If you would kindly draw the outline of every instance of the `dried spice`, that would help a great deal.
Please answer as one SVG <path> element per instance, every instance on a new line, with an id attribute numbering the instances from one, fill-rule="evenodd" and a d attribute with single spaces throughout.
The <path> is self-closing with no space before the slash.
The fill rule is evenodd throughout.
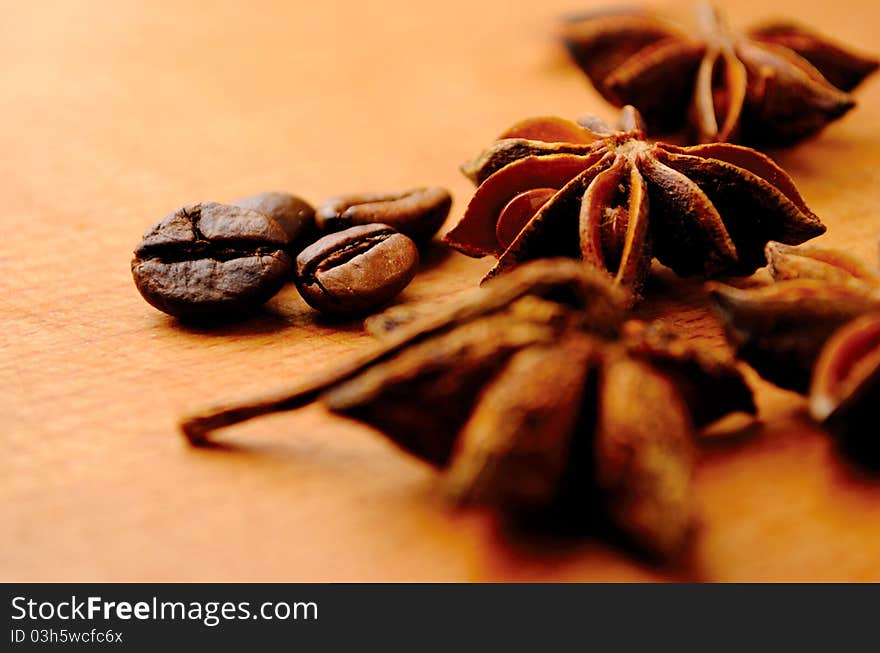
<path id="1" fill-rule="evenodd" d="M 563 38 L 573 59 L 605 99 L 616 106 L 634 105 L 643 113 L 652 131 L 669 132 L 687 125 L 698 142 L 731 141 L 767 145 L 787 145 L 808 137 L 847 112 L 856 104 L 849 93 L 879 66 L 876 60 L 853 52 L 813 32 L 791 23 L 772 23 L 740 33 L 730 29 L 714 5 L 705 2 L 698 5 L 698 30 L 683 28 L 647 12 L 635 10 L 610 11 L 571 18 L 563 27 Z"/>
<path id="2" fill-rule="evenodd" d="M 683 546 L 692 523 L 690 485 L 695 429 L 732 411 L 755 412 L 751 394 L 731 362 L 697 352 L 660 327 L 623 322 L 622 298 L 603 276 L 567 259 L 533 262 L 477 291 L 467 299 L 434 315 L 415 310 L 413 321 L 386 321 L 381 344 L 344 367 L 288 393 L 276 397 L 213 411 L 186 420 L 182 427 L 193 444 L 206 442 L 211 431 L 258 415 L 295 408 L 317 400 L 333 411 L 362 421 L 382 431 L 394 443 L 442 470 L 442 486 L 460 503 L 493 505 L 508 515 L 575 505 L 575 518 L 607 518 L 647 552 L 662 557 L 674 556 Z"/>
<path id="3" fill-rule="evenodd" d="M 710 286 L 710 294 L 717 312 L 721 317 L 727 336 L 740 358 L 748 362 L 763 377 L 781 387 L 807 393 L 813 369 L 822 347 L 835 331 L 855 318 L 872 311 L 880 310 L 880 277 L 857 260 L 842 252 L 813 246 L 790 247 L 777 243 L 768 243 L 766 250 L 769 270 L 776 282 L 770 285 L 749 289 L 739 289 L 715 283 Z"/>
<path id="4" fill-rule="evenodd" d="M 790 177 L 767 156 L 745 147 L 720 143 L 687 147 L 647 142 L 637 110 L 627 106 L 622 112 L 621 131 L 614 131 L 597 118 L 585 118 L 583 127 L 557 118 L 533 119 L 512 128 L 463 171 L 479 184 L 460 223 L 444 237 L 448 244 L 469 256 L 495 255 L 499 260 L 489 277 L 508 270 L 525 261 L 559 256 L 577 259 L 608 274 L 635 302 L 640 296 L 653 256 L 682 276 L 749 275 L 766 263 L 763 248 L 770 239 L 796 245 L 825 232 L 824 224 L 807 207 Z M 570 133 L 569 142 L 548 142 L 531 139 L 545 135 L 551 139 Z"/>
<path id="5" fill-rule="evenodd" d="M 880 310 L 853 320 L 835 333 L 824 346 L 815 366 L 809 396 L 810 414 L 830 431 L 840 438 L 849 451 L 873 466 L 880 466 L 880 439 L 877 434 L 876 417 L 877 406 L 880 401 Z"/>

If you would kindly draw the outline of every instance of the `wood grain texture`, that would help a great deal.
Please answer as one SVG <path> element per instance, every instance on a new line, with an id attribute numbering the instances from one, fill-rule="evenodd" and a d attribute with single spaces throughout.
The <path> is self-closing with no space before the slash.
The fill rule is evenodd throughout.
<path id="1" fill-rule="evenodd" d="M 453 220 L 459 217 L 473 189 L 456 168 L 508 125 L 528 115 L 555 114 L 571 118 L 589 110 L 611 119 L 613 111 L 591 90 L 554 41 L 555 20 L 563 13 L 589 8 L 593 0 L 528 2 L 266 2 L 94 2 L 5 3 L 0 32 L 0 189 L 3 236 L 0 240 L 0 420 L 4 452 L 0 460 L 0 580 L 439 580 L 830 580 L 880 580 L 880 480 L 861 476 L 842 461 L 827 438 L 804 418 L 804 401 L 748 375 L 758 393 L 762 424 L 747 437 L 704 450 L 695 487 L 701 524 L 689 561 L 674 569 L 656 569 L 597 541 L 558 542 L 509 536 L 483 512 L 454 513 L 433 493 L 433 473 L 366 428 L 311 408 L 246 424 L 224 434 L 225 448 L 190 450 L 175 430 L 180 414 L 222 400 L 292 384 L 367 344 L 359 324 L 322 323 L 289 287 L 254 321 L 214 330 L 185 329 L 141 301 L 129 274 L 131 251 L 149 224 L 180 205 L 197 200 L 225 201 L 263 190 L 291 190 L 315 201 L 342 192 L 442 185 L 454 192 Z M 816 139 L 777 156 L 830 229 L 822 241 L 873 259 L 880 231 L 880 77 L 858 90 L 859 107 Z M 772 7 L 864 49 L 876 43 L 876 0 L 837 3 L 778 0 Z M 706 346 L 722 347 L 718 325 L 707 315 L 700 285 L 662 275 L 653 282 L 670 296 L 641 307 L 641 314 L 666 319 Z M 491 264 L 435 249 L 402 300 L 443 300 L 476 282 Z M 726 2 L 735 26 L 766 16 L 767 2 Z"/>

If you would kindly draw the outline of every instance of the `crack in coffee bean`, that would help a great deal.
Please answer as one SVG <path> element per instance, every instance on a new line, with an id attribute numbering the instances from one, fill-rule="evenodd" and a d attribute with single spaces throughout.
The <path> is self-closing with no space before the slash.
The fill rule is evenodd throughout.
<path id="1" fill-rule="evenodd" d="M 244 241 L 232 241 L 221 247 L 208 241 L 197 241 L 189 245 L 180 247 L 173 245 L 160 245 L 143 248 L 137 252 L 141 260 L 156 259 L 164 263 L 171 263 L 201 259 L 210 259 L 218 261 L 227 261 L 231 259 L 252 256 L 270 256 L 278 248 L 268 245 L 255 247 L 252 242 Z"/>
<path id="2" fill-rule="evenodd" d="M 303 269 L 303 276 L 306 281 L 316 281 L 315 275 L 319 272 L 325 271 L 344 264 L 355 257 L 363 254 L 380 243 L 393 236 L 396 232 L 389 230 L 367 237 L 344 246 L 339 250 L 330 252 L 325 258 L 311 261 L 309 265 Z"/>

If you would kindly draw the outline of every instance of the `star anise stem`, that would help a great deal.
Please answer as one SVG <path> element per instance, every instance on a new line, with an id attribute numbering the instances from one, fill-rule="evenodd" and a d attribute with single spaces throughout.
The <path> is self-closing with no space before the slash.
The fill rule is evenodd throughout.
<path id="1" fill-rule="evenodd" d="M 716 48 L 721 49 L 732 49 L 733 42 L 729 26 L 715 3 L 704 0 L 696 3 L 696 11 L 699 28 L 701 33 L 707 40 L 711 40 Z"/>
<path id="2" fill-rule="evenodd" d="M 621 109 L 621 113 L 619 119 L 620 131 L 627 133 L 643 134 L 646 130 L 642 117 L 635 107 L 628 105 Z M 609 130 L 609 133 L 613 133 L 614 130 Z"/>
<path id="3" fill-rule="evenodd" d="M 490 289 L 474 289 L 474 293 L 444 311 L 433 312 L 418 324 L 392 332 L 382 343 L 357 356 L 351 358 L 342 365 L 293 388 L 275 394 L 212 409 L 186 417 L 181 423 L 181 430 L 192 445 L 205 445 L 214 431 L 268 414 L 297 409 L 313 402 L 333 387 L 341 385 L 371 367 L 382 363 L 421 342 L 434 338 L 459 324 L 472 322 L 502 312 L 522 298 L 549 296 L 559 303 L 577 307 L 579 319 L 588 324 L 594 333 L 605 336 L 616 333 L 622 318 L 620 309 L 625 300 L 618 290 L 609 286 L 600 274 L 567 261 L 544 261 L 525 268 L 518 274 L 493 284 Z M 514 315 L 508 318 L 505 333 L 520 319 Z"/>

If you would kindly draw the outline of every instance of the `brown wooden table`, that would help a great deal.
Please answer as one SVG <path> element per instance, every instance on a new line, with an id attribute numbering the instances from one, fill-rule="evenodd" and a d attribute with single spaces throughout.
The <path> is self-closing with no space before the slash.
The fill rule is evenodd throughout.
<path id="1" fill-rule="evenodd" d="M 420 184 L 448 186 L 457 198 L 451 219 L 458 219 L 472 188 L 456 169 L 507 125 L 532 114 L 573 117 L 587 110 L 615 116 L 568 62 L 553 36 L 558 15 L 590 6 L 591 0 L 510 3 L 498 0 L 433 2 L 113 2 L 88 2 L 9 3 L 0 22 L 0 188 L 2 229 L 0 291 L 0 413 L 4 451 L 0 459 L 0 577 L 4 580 L 628 580 L 880 580 L 880 480 L 861 476 L 841 461 L 826 437 L 803 417 L 803 400 L 748 376 L 757 391 L 763 424 L 753 435 L 705 449 L 695 485 L 701 524 L 690 560 L 675 569 L 653 569 L 597 541 L 557 542 L 505 536 L 485 513 L 452 513 L 434 493 L 430 469 L 400 453 L 369 429 L 313 409 L 256 421 L 225 433 L 226 450 L 195 450 L 186 446 L 175 428 L 178 415 L 216 401 L 291 384 L 365 346 L 368 338 L 356 323 L 342 328 L 323 324 L 289 287 L 255 320 L 213 331 L 184 328 L 141 301 L 129 273 L 130 252 L 147 226 L 179 205 L 198 200 L 224 201 L 262 190 L 289 189 L 315 201 L 338 192 L 403 188 Z M 815 140 L 778 156 L 829 229 L 822 242 L 875 258 L 880 227 L 880 83 L 878 76 L 858 91 L 859 107 Z M 876 47 L 877 2 L 778 0 L 770 10 L 795 16 L 860 48 Z M 490 264 L 437 249 L 403 299 L 441 299 L 475 283 Z M 718 325 L 706 314 L 698 284 L 662 278 L 672 298 L 644 305 L 642 315 L 664 317 L 710 345 L 721 345 Z M 767 2 L 727 2 L 731 21 L 738 25 L 766 16 Z"/>

